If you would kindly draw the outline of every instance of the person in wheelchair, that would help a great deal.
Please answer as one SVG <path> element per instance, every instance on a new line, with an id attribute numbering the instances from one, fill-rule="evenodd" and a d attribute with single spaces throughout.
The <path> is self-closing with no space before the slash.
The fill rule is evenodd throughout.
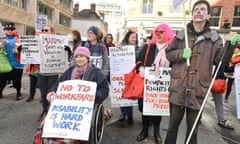
<path id="1" fill-rule="evenodd" d="M 102 123 L 103 116 L 104 115 L 100 113 L 103 113 L 104 109 L 102 105 L 102 102 L 108 97 L 109 89 L 108 82 L 106 78 L 102 73 L 100 69 L 96 68 L 90 61 L 90 52 L 88 48 L 84 47 L 79 47 L 75 49 L 74 56 L 76 63 L 76 64 L 65 71 L 58 80 L 49 90 L 49 91 L 47 95 L 47 99 L 50 103 L 52 96 L 56 95 L 56 93 L 59 83 L 68 80 L 73 80 L 77 79 L 95 82 L 97 83 L 97 88 L 95 97 L 94 108 L 92 123 L 91 130 L 89 138 L 89 141 L 96 141 L 94 142 L 89 142 L 92 143 L 99 143 L 97 142 L 101 140 L 102 135 L 98 135 L 99 130 L 102 134 L 103 131 L 103 121 Z M 91 140 L 92 134 L 94 138 L 94 140 Z M 79 143 L 76 141 L 74 141 L 74 143 Z M 58 141 L 60 140 L 55 140 Z"/>

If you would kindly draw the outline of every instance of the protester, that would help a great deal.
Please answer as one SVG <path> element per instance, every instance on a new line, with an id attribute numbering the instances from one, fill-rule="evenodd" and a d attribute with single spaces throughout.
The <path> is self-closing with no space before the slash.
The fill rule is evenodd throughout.
<path id="1" fill-rule="evenodd" d="M 28 98 L 26 101 L 27 102 L 29 102 L 33 101 L 36 91 L 37 85 L 37 80 L 38 82 L 37 77 L 38 77 L 37 74 L 37 65 L 35 64 L 28 64 L 26 68 L 26 74 L 28 74 L 30 81 L 29 97 Z"/>
<path id="2" fill-rule="evenodd" d="M 226 120 L 224 117 L 223 99 L 223 93 L 221 92 L 212 91 L 212 94 L 215 106 L 215 110 L 217 115 L 218 123 L 218 125 L 224 128 L 230 129 L 233 130 L 234 128 L 230 120 Z M 232 47 L 230 41 L 233 36 L 236 33 L 230 32 L 225 38 L 227 47 L 229 45 L 231 46 L 227 48 L 229 49 L 228 50 L 224 56 L 224 58 L 220 68 L 216 76 L 216 79 L 220 79 L 225 80 L 226 78 L 226 76 L 224 74 L 225 67 L 228 65 L 230 60 L 235 46 L 233 45 Z"/>
<path id="3" fill-rule="evenodd" d="M 51 101 L 51 96 L 55 95 L 56 92 L 58 87 L 59 83 L 68 80 L 72 80 L 76 79 L 89 81 L 96 82 L 97 84 L 97 89 L 95 99 L 95 103 L 102 103 L 108 96 L 109 89 L 107 80 L 106 79 L 100 70 L 93 65 L 90 61 L 90 52 L 88 48 L 84 47 L 79 47 L 75 50 L 74 55 L 74 56 L 76 63 L 75 65 L 71 67 L 63 73 L 57 82 L 49 89 L 49 94 L 48 92 L 47 97 L 48 101 Z"/>
<path id="4" fill-rule="evenodd" d="M 228 66 L 225 67 L 224 71 L 226 74 L 227 80 L 226 78 L 227 82 L 227 90 L 226 90 L 224 102 L 227 103 L 228 103 L 228 99 L 230 94 L 231 94 L 232 87 L 234 80 L 234 72 L 235 64 L 234 64 L 230 62 Z M 237 44 L 234 50 L 234 52 L 232 56 L 232 58 L 234 58 L 238 56 L 240 56 L 240 44 Z"/>
<path id="5" fill-rule="evenodd" d="M 131 45 L 135 46 L 135 53 L 138 53 L 136 52 L 138 47 L 137 48 L 138 42 L 138 36 L 136 32 L 137 31 L 131 30 L 129 30 L 126 34 L 123 40 L 122 41 L 121 46 L 127 45 Z M 132 125 L 134 123 L 133 118 L 133 107 L 131 106 L 128 106 L 124 107 L 120 107 L 121 113 L 120 119 L 119 120 L 120 122 L 124 122 L 127 116 L 127 121 L 128 125 Z"/>
<path id="6" fill-rule="evenodd" d="M 112 34 L 109 33 L 105 35 L 107 36 L 104 37 L 104 43 L 107 49 L 108 55 L 109 57 L 109 47 L 115 47 L 115 44 L 113 42 L 113 38 Z"/>
<path id="7" fill-rule="evenodd" d="M 69 52 L 68 53 L 68 60 L 70 63 L 70 65 L 74 65 L 75 64 L 74 62 L 74 58 L 72 61 L 72 56 L 76 48 L 82 45 L 81 35 L 79 31 L 77 30 L 72 30 L 71 36 L 73 45 L 73 48 L 69 48 L 71 47 L 66 45 L 64 47 L 65 51 Z"/>
<path id="8" fill-rule="evenodd" d="M 109 48 L 111 47 L 115 47 L 115 44 L 113 42 L 113 38 L 112 34 L 108 33 L 104 38 L 104 43 L 107 49 L 108 55 L 109 57 Z M 110 83 L 110 72 L 109 70 L 107 77 L 107 78 Z"/>
<path id="9" fill-rule="evenodd" d="M 46 98 L 48 89 L 57 81 L 58 77 L 58 73 L 40 73 L 39 71 L 38 76 L 38 82 L 41 95 L 42 106 L 43 108 L 42 112 L 39 119 L 39 121 L 46 112 L 47 112 L 49 105 L 49 103 Z M 54 34 L 54 28 L 48 25 L 45 25 L 42 30 L 42 34 Z M 38 68 L 39 70 L 39 67 Z"/>
<path id="10" fill-rule="evenodd" d="M 100 61 L 94 62 L 92 62 L 93 64 L 102 70 L 103 74 L 107 77 L 109 70 L 109 60 L 106 48 L 103 42 L 102 41 L 103 36 L 103 32 L 99 27 L 95 26 L 91 26 L 87 31 L 87 40 L 84 44 L 84 47 L 89 48 L 91 54 L 91 61 L 93 60 L 92 58 L 95 57 L 101 57 Z M 99 64 L 96 64 L 97 63 Z"/>
<path id="11" fill-rule="evenodd" d="M 20 100 L 21 98 L 21 84 L 22 76 L 24 65 L 20 63 L 20 57 L 21 47 L 19 38 L 17 34 L 16 29 L 13 23 L 9 23 L 4 26 L 4 31 L 6 35 L 6 41 L 4 44 L 4 46 L 6 50 L 9 62 L 11 65 L 13 69 L 11 72 L 7 73 L 0 74 L 0 95 L 1 99 L 3 96 L 2 92 L 5 86 L 8 79 L 13 81 L 13 86 L 16 90 L 17 92 L 16 96 L 16 100 Z"/>
<path id="12" fill-rule="evenodd" d="M 165 50 L 167 47 L 171 42 L 174 36 L 174 34 L 170 27 L 167 24 L 163 23 L 164 24 L 159 24 L 155 29 L 153 33 L 153 35 L 151 43 L 146 44 L 140 52 L 137 58 L 137 62 L 141 62 L 142 63 L 136 67 L 138 67 L 137 71 L 141 73 L 140 69 L 144 69 L 144 65 L 143 64 L 145 60 L 146 62 L 146 66 L 150 66 L 155 65 L 155 70 L 151 73 L 157 76 L 158 74 L 159 76 L 159 67 L 169 67 L 169 62 L 166 58 Z M 145 139 L 148 135 L 148 130 L 150 122 L 152 121 L 154 126 L 154 136 L 156 144 L 160 144 L 162 143 L 162 139 L 159 132 L 160 124 L 161 120 L 161 116 L 144 116 L 142 113 L 142 131 L 140 133 L 137 137 L 136 141 L 141 141 Z M 139 109 L 141 113 L 143 112 L 143 99 L 138 99 L 138 101 Z M 148 55 L 146 60 L 145 58 L 146 52 L 148 48 L 151 48 L 149 49 L 149 53 Z"/>
<path id="13" fill-rule="evenodd" d="M 213 64 L 218 64 L 221 59 L 223 53 L 223 49 L 222 40 L 218 34 L 210 29 L 209 19 L 210 17 L 210 6 L 208 2 L 204 0 L 200 0 L 195 2 L 192 9 L 192 21 L 188 23 L 186 28 L 189 46 L 189 48 L 183 48 L 186 47 L 185 40 L 184 31 L 179 31 L 172 42 L 166 50 L 166 54 L 167 58 L 170 62 L 172 67 L 171 73 L 171 77 L 169 91 L 170 113 L 170 119 L 166 137 L 165 144 L 176 144 L 177 138 L 178 129 L 185 112 L 186 111 L 187 130 L 186 135 L 185 142 L 189 135 L 197 116 L 212 79 L 212 70 Z M 192 134 L 190 141 L 191 144 L 197 144 L 197 139 L 198 123 Z M 186 60 L 190 60 L 190 66 L 187 65 Z"/>

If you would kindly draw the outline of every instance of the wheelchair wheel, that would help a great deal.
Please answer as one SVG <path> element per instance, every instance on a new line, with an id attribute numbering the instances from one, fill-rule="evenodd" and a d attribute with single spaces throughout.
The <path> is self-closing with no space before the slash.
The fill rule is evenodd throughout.
<path id="1" fill-rule="evenodd" d="M 91 128 L 89 138 L 89 144 L 100 144 L 101 142 L 104 130 L 104 108 L 102 104 L 96 104 L 94 107 L 92 119 L 91 124 Z"/>

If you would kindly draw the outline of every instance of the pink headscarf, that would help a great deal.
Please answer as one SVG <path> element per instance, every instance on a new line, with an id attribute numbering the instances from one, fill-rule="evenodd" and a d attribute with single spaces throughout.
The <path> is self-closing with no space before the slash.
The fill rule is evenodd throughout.
<path id="1" fill-rule="evenodd" d="M 171 42 L 173 40 L 174 36 L 174 34 L 170 27 L 167 24 L 164 23 L 160 24 L 155 28 L 155 29 L 153 33 L 152 42 L 153 43 L 157 46 L 158 52 L 158 53 L 155 58 L 154 63 L 156 67 L 154 72 L 153 70 L 153 74 L 157 76 L 158 74 L 159 76 L 159 69 L 160 65 L 162 67 L 168 67 L 170 63 L 167 59 L 166 57 L 165 50 Z M 161 35 L 163 35 L 163 39 L 164 43 L 160 44 L 157 41 L 157 37 L 155 33 L 155 31 L 163 31 L 165 32 Z"/>
<path id="2" fill-rule="evenodd" d="M 164 36 L 164 40 L 167 45 L 169 45 L 173 39 L 174 37 L 174 33 L 168 25 L 164 23 L 163 23 L 161 24 L 160 24 L 155 28 L 153 32 L 152 43 L 156 44 L 157 42 L 157 40 L 155 32 L 156 30 L 159 31 L 165 31 Z"/>

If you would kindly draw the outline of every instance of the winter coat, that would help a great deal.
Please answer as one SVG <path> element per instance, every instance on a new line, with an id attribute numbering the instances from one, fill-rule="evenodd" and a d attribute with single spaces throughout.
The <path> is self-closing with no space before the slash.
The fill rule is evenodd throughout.
<path id="1" fill-rule="evenodd" d="M 108 96 L 109 89 L 107 80 L 103 74 L 101 73 L 100 69 L 96 68 L 93 64 L 89 69 L 84 75 L 82 80 L 90 81 L 98 83 L 97 84 L 97 88 L 95 98 L 95 103 L 102 103 Z M 71 80 L 72 70 L 73 72 L 74 66 L 71 67 L 63 73 L 56 83 L 48 90 L 51 91 L 55 91 L 56 93 L 59 83 L 67 80 Z"/>
<path id="2" fill-rule="evenodd" d="M 15 44 L 17 37 L 18 36 L 7 36 L 7 40 L 10 42 L 4 44 L 4 46 L 6 50 L 9 62 L 14 69 L 23 69 L 24 67 L 24 65 L 22 64 L 19 63 L 21 62 L 18 62 L 16 58 L 17 54 L 13 53 L 13 49 L 15 48 L 16 44 Z"/>
<path id="3" fill-rule="evenodd" d="M 206 26 L 201 34 L 197 33 L 191 28 L 193 26 L 189 23 L 187 28 L 188 34 L 188 42 L 192 52 L 190 60 L 190 66 L 188 67 L 186 63 L 186 60 L 182 58 L 183 49 L 185 48 L 185 40 L 184 31 L 178 32 L 171 44 L 170 44 L 166 50 L 166 58 L 170 61 L 172 68 L 171 73 L 171 77 L 169 89 L 169 101 L 174 104 L 187 107 L 192 109 L 199 110 L 209 87 L 212 77 L 212 68 L 215 63 L 216 66 L 219 62 L 223 51 L 223 46 L 221 37 L 214 31 L 210 31 L 209 26 Z"/>
<path id="4" fill-rule="evenodd" d="M 100 41 L 101 42 L 97 42 L 97 44 L 93 46 L 94 45 L 91 45 L 89 41 L 85 41 L 83 45 L 88 48 L 89 48 L 90 52 L 91 52 L 91 56 L 102 56 L 102 69 L 101 69 L 104 75 L 107 76 L 109 71 L 109 60 L 106 48 L 104 44 Z"/>

